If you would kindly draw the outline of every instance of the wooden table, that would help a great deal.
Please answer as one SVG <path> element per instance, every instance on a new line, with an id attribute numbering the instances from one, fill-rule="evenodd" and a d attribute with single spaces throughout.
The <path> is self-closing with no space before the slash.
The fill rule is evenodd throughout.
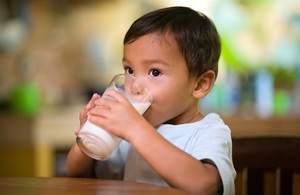
<path id="1" fill-rule="evenodd" d="M 114 195 L 120 194 L 124 195 L 128 194 L 132 195 L 139 194 L 158 194 L 162 195 L 166 194 L 170 195 L 175 195 L 186 194 L 186 193 L 172 188 L 162 187 L 151 185 L 132 182 L 93 179 L 81 178 L 50 177 L 46 178 L 38 177 L 0 177 L 0 195 L 46 195 L 50 194 L 61 195 L 69 194 L 73 195 L 82 194 L 87 195 L 91 194 L 98 195 L 102 194 L 107 195 Z"/>

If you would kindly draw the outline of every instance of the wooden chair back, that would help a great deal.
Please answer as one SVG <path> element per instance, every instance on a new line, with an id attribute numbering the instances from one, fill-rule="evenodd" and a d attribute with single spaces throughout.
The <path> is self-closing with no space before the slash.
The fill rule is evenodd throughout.
<path id="1" fill-rule="evenodd" d="M 300 171 L 300 137 L 286 137 L 282 136 L 274 137 L 257 137 L 233 138 L 233 162 L 238 174 L 235 182 L 237 195 L 293 195 L 300 195 L 300 179 L 299 175 Z"/>

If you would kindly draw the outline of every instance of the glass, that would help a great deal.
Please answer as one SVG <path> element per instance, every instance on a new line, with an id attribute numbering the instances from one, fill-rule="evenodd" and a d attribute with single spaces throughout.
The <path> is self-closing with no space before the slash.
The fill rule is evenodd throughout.
<path id="1" fill-rule="evenodd" d="M 80 130 L 80 131 L 76 139 L 78 145 L 82 151 L 92 158 L 99 160 L 107 160 L 112 153 L 117 147 L 121 143 L 121 138 L 111 134 L 105 130 L 87 120 Z M 105 95 L 107 91 L 111 90 L 115 90 L 119 92 L 124 95 L 141 115 L 146 111 L 151 104 L 152 100 L 152 96 L 148 88 L 141 82 L 140 82 L 135 78 L 129 75 L 119 74 L 114 77 L 101 98 L 112 98 Z"/>

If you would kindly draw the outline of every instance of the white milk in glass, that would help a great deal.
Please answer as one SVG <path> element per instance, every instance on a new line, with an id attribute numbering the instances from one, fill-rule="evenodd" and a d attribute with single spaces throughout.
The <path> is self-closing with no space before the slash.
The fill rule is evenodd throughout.
<path id="1" fill-rule="evenodd" d="M 88 121 L 83 125 L 83 126 L 80 131 L 81 136 L 86 136 L 90 138 L 82 140 L 81 144 L 83 144 L 84 148 L 88 149 L 89 152 L 85 151 L 90 157 L 100 160 L 105 160 L 109 158 L 109 157 L 119 144 L 120 144 L 121 140 L 120 138 L 109 133 L 103 129 L 99 127 Z M 141 115 L 147 110 L 151 103 L 149 102 L 144 102 L 142 103 L 131 103 L 134 107 Z"/>
<path id="2" fill-rule="evenodd" d="M 121 141 L 121 139 L 109 133 L 100 127 L 93 124 L 88 120 L 82 127 L 77 137 L 77 142 L 82 151 L 91 157 L 98 160 L 105 160 L 109 157 L 119 144 Z M 152 97 L 150 92 L 144 85 L 133 78 L 134 77 L 122 75 L 116 75 L 113 79 L 111 83 L 107 88 L 104 93 L 103 98 L 113 99 L 110 97 L 105 95 L 106 92 L 110 90 L 115 90 L 119 92 L 124 95 L 141 115 L 147 110 L 150 105 L 152 101 Z"/>

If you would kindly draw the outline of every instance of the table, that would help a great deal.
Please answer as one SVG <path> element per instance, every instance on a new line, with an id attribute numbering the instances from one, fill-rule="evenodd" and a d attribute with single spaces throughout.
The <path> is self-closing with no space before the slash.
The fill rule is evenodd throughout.
<path id="1" fill-rule="evenodd" d="M 111 195 L 120 194 L 124 195 L 128 194 L 132 195 L 139 194 L 158 194 L 162 195 L 167 194 L 177 195 L 186 194 L 185 192 L 171 188 L 157 186 L 133 182 L 129 182 L 112 180 L 105 180 L 82 178 L 53 177 L 0 177 L 0 194 L 3 195 L 44 195 L 53 194 L 57 195 L 72 194 L 72 195 L 81 194 L 87 195 L 91 194 L 95 194 L 100 195 L 100 194 Z"/>

